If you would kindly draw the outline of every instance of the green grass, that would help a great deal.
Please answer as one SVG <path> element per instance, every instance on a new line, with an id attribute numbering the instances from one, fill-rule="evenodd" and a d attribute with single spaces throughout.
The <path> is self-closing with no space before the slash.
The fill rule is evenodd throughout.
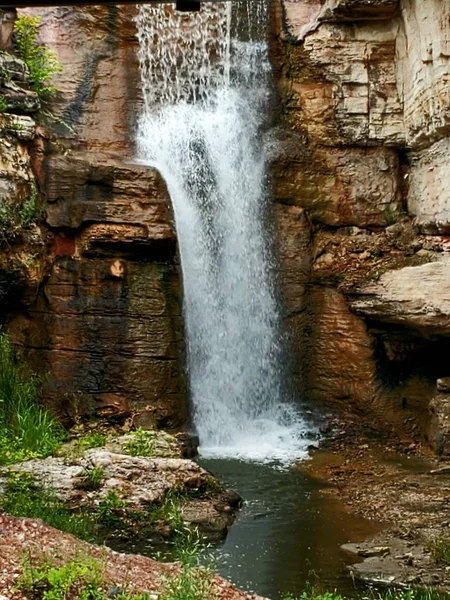
<path id="1" fill-rule="evenodd" d="M 105 478 L 105 472 L 103 468 L 98 466 L 91 466 L 84 469 L 82 474 L 80 483 L 78 487 L 82 489 L 91 491 L 99 489 L 102 485 Z"/>
<path id="2" fill-rule="evenodd" d="M 68 509 L 64 503 L 60 501 L 52 489 L 41 484 L 37 486 L 30 474 L 22 472 L 10 472 L 7 482 L 6 493 L 0 499 L 0 506 L 5 512 L 18 517 L 38 518 L 55 528 L 74 535 L 86 541 L 95 541 L 98 529 L 98 519 L 96 515 L 88 512 L 74 512 Z"/>
<path id="3" fill-rule="evenodd" d="M 436 562 L 447 566 L 450 565 L 450 538 L 446 537 L 439 537 L 432 541 L 429 547 L 431 551 L 432 555 Z"/>
<path id="4" fill-rule="evenodd" d="M 81 600 L 109 600 L 108 583 L 104 581 L 104 564 L 92 557 L 73 558 L 60 565 L 55 565 L 50 558 L 44 558 L 38 565 L 33 565 L 30 559 L 25 562 L 22 574 L 18 582 L 17 587 L 26 597 L 35 600 L 67 600 L 72 597 Z M 213 600 L 216 596 L 213 590 L 211 576 L 209 572 L 183 565 L 179 574 L 174 575 L 162 582 L 164 588 L 158 595 L 159 600 Z M 150 600 L 149 593 L 133 594 L 123 590 L 113 597 L 117 600 Z"/>
<path id="5" fill-rule="evenodd" d="M 0 463 L 5 465 L 30 459 L 45 457 L 53 453 L 62 444 L 65 437 L 65 432 L 51 412 L 40 405 L 38 401 L 40 389 L 40 380 L 34 375 L 26 374 L 24 365 L 18 358 L 7 335 L 0 331 Z"/>
<path id="6" fill-rule="evenodd" d="M 132 456 L 151 457 L 155 457 L 155 434 L 140 428 L 132 433 L 133 437 L 125 446 L 125 452 Z"/>
<path id="7" fill-rule="evenodd" d="M 410 589 L 398 588 L 390 588 L 386 590 L 365 589 L 361 591 L 359 597 L 363 600 L 450 600 L 450 594 L 448 594 L 427 588 L 414 588 Z M 346 600 L 346 597 L 341 595 L 337 591 L 331 592 L 324 591 L 317 587 L 313 586 L 308 586 L 306 590 L 299 596 L 294 596 L 289 594 L 284 596 L 282 600 Z M 352 596 L 354 599 L 356 596 Z"/>

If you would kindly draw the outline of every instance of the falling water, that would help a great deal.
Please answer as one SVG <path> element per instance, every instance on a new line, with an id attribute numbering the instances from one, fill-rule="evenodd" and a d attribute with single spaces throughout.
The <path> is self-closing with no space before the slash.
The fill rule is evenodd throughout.
<path id="1" fill-rule="evenodd" d="M 177 13 L 171 5 L 139 6 L 138 29 L 144 105 L 138 132 L 138 151 L 140 160 L 158 169 L 166 181 L 173 204 L 183 273 L 184 307 L 188 350 L 187 357 L 194 423 L 200 438 L 200 451 L 203 456 L 238 457 L 251 460 L 288 460 L 304 456 L 307 442 L 304 438 L 305 425 L 294 407 L 283 396 L 279 318 L 274 291 L 272 258 L 265 223 L 268 207 L 265 185 L 265 165 L 260 133 L 268 97 L 270 71 L 265 36 L 267 9 L 263 0 L 235 0 L 234 2 L 205 4 L 199 13 Z"/>

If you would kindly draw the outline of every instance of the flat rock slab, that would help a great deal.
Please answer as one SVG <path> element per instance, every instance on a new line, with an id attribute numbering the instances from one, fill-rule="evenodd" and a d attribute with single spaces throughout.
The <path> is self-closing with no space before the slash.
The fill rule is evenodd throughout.
<path id="1" fill-rule="evenodd" d="M 59 499 L 74 509 L 86 507 L 95 510 L 113 491 L 123 504 L 124 511 L 144 511 L 153 505 L 159 506 L 167 496 L 174 494 L 180 498 L 180 507 L 186 522 L 196 525 L 203 534 L 221 538 L 232 523 L 239 504 L 232 493 L 222 490 L 209 473 L 192 461 L 180 458 L 148 458 L 116 453 L 103 448 L 88 449 L 81 458 L 55 457 L 30 461 L 13 466 L 10 470 L 28 473 L 41 485 L 54 489 Z M 103 477 L 98 489 L 88 490 L 83 484 L 86 473 L 94 469 L 100 469 Z M 7 476 L 6 471 L 3 478 L 3 485 Z"/>

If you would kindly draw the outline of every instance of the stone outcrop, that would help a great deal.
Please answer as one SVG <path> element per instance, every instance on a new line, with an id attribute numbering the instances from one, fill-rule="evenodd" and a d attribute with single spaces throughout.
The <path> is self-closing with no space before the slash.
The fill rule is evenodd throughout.
<path id="1" fill-rule="evenodd" d="M 175 235 L 170 202 L 164 183 L 158 173 L 134 163 L 133 138 L 140 105 L 140 92 L 134 7 L 31 8 L 27 13 L 41 16 L 39 31 L 40 41 L 56 52 L 63 68 L 53 79 L 58 91 L 48 112 L 41 118 L 47 129 L 35 143 L 32 165 L 40 193 L 45 200 L 45 226 L 48 252 L 45 273 L 41 272 L 37 297 L 27 299 L 26 308 L 11 318 L 8 326 L 15 342 L 24 346 L 33 365 L 44 374 L 44 399 L 64 416 L 72 419 L 87 413 L 118 419 L 146 411 L 146 419 L 163 426 L 176 427 L 187 423 L 187 405 L 183 369 L 183 339 L 180 280 Z M 26 76 L 26 67 L 18 59 L 1 57 L 0 67 L 6 60 L 8 69 L 19 80 Z M 16 112 L 27 113 L 26 102 L 30 103 L 32 94 L 28 92 L 18 103 Z M 7 44 L 9 36 L 6 24 L 2 30 Z M 8 90 L 8 109 L 15 90 Z M 9 164 L 20 164 L 20 160 L 10 157 Z M 23 136 L 26 128 L 21 121 L 20 131 Z"/>
<path id="2" fill-rule="evenodd" d="M 437 422 L 444 422 L 436 405 L 436 379 L 449 373 L 443 354 L 449 343 L 447 299 L 447 236 L 449 228 L 448 111 L 449 95 L 448 8 L 436 0 L 312 0 L 305 2 L 278 0 L 272 54 L 282 107 L 281 119 L 290 132 L 277 143 L 281 151 L 272 161 L 274 200 L 284 206 L 296 207 L 309 225 L 308 244 L 298 243 L 298 251 L 309 253 L 309 272 L 296 272 L 299 304 L 297 324 L 285 322 L 302 351 L 295 355 L 304 368 L 296 369 L 301 392 L 314 401 L 369 412 L 381 421 L 386 419 L 411 432 L 422 432 L 437 447 Z"/>

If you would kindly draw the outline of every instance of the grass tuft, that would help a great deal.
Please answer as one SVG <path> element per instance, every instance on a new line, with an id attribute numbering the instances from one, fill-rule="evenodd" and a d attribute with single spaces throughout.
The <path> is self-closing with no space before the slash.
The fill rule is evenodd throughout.
<path id="1" fill-rule="evenodd" d="M 63 443 L 65 432 L 51 412 L 40 405 L 38 401 L 40 386 L 40 380 L 34 375 L 26 375 L 24 366 L 18 359 L 7 335 L 0 331 L 0 463 L 5 465 L 23 461 L 33 458 L 42 458 L 51 454 Z"/>
<path id="2" fill-rule="evenodd" d="M 0 506 L 6 512 L 14 516 L 41 519 L 52 527 L 74 535 L 86 541 L 95 541 L 97 532 L 97 516 L 84 511 L 74 512 L 69 510 L 66 506 L 57 496 L 54 490 L 41 484 L 37 486 L 31 474 L 22 472 L 10 472 L 7 482 L 6 491 L 0 500 Z"/>

